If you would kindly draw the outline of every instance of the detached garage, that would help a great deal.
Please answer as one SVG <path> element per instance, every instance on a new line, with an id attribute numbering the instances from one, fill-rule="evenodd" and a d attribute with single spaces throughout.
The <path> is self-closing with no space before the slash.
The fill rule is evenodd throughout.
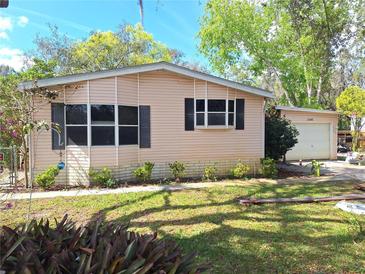
<path id="1" fill-rule="evenodd" d="M 334 111 L 321 110 L 281 106 L 277 106 L 276 109 L 280 112 L 281 116 L 285 116 L 287 119 L 291 120 L 298 130 L 299 131 L 298 142 L 286 155 L 286 160 L 299 160 L 322 159 L 337 159 L 337 135 L 338 113 Z"/>

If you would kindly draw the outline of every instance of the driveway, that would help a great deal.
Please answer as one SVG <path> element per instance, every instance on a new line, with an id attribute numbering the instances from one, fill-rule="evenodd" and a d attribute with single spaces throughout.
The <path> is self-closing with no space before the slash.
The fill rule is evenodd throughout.
<path id="1" fill-rule="evenodd" d="M 321 175 L 333 176 L 337 180 L 354 180 L 365 181 L 365 166 L 361 166 L 345 163 L 347 162 L 335 160 L 332 161 L 328 160 L 323 161 L 318 161 L 324 164 L 321 169 Z M 297 172 L 302 172 L 306 174 L 310 174 L 311 172 L 310 162 L 304 162 L 303 160 L 302 166 L 297 162 L 291 162 L 288 164 L 280 164 L 280 168 L 290 171 Z"/>

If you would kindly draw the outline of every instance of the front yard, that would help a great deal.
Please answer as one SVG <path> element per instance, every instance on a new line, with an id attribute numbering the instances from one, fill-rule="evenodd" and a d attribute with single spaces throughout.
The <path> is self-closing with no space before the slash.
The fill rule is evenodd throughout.
<path id="1" fill-rule="evenodd" d="M 365 231 L 365 217 L 352 215 L 334 208 L 334 203 L 308 204 L 279 204 L 245 207 L 238 205 L 237 198 L 244 196 L 259 197 L 285 197 L 337 195 L 357 192 L 352 189 L 353 183 L 345 182 L 278 184 L 270 182 L 260 183 L 252 181 L 237 181 L 237 185 L 171 192 L 150 192 L 95 196 L 86 196 L 74 198 L 58 198 L 32 201 L 31 216 L 37 217 L 61 218 L 66 212 L 75 221 L 85 224 L 98 218 L 102 218 L 106 221 L 130 222 L 131 229 L 143 232 L 157 231 L 161 237 L 168 237 L 177 240 L 185 251 L 198 251 L 199 260 L 212 263 L 212 273 L 282 272 L 365 272 Z M 24 221 L 27 213 L 28 201 L 16 201 L 11 209 L 0 211 L 1 224 L 12 226 Z"/>

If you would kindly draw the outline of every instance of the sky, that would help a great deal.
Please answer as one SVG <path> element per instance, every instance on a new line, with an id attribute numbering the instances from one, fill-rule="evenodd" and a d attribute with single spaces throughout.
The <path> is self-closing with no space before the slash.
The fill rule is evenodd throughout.
<path id="1" fill-rule="evenodd" d="M 0 64 L 10 65 L 17 70 L 21 69 L 23 62 L 23 54 L 34 48 L 33 40 L 37 34 L 44 36 L 49 34 L 49 24 L 58 26 L 60 31 L 75 39 L 83 39 L 92 31 L 115 31 L 121 23 L 135 24 L 141 22 L 137 0 L 9 0 L 9 8 L 0 8 Z M 145 30 L 153 34 L 155 39 L 164 43 L 169 47 L 178 49 L 184 52 L 187 60 L 200 62 L 207 65 L 207 61 L 200 55 L 197 49 L 198 44 L 197 33 L 199 29 L 199 17 L 203 14 L 204 0 L 144 0 L 144 24 Z"/>

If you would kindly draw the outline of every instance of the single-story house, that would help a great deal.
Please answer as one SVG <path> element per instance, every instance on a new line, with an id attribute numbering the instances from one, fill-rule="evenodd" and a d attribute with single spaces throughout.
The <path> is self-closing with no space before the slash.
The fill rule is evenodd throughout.
<path id="1" fill-rule="evenodd" d="M 287 152 L 286 157 L 287 160 L 299 160 L 322 159 L 337 159 L 337 135 L 338 115 L 337 111 L 311 109 L 285 106 L 277 106 L 276 109 L 280 111 L 280 115 L 284 116 L 292 122 L 299 131 L 298 142 L 291 150 Z"/>
<path id="2" fill-rule="evenodd" d="M 31 135 L 30 156 L 31 173 L 33 177 L 42 170 L 61 161 L 65 162 L 65 167 L 60 174 L 58 180 L 70 184 L 87 183 L 89 168 L 110 167 L 117 179 L 128 180 L 133 177 L 132 172 L 136 167 L 147 161 L 155 162 L 153 178 L 164 178 L 170 176 L 168 163 L 175 161 L 185 162 L 188 176 L 201 176 L 203 168 L 207 165 L 215 165 L 220 173 L 226 173 L 239 159 L 251 165 L 251 171 L 255 173 L 259 166 L 260 158 L 264 157 L 264 111 L 265 99 L 273 98 L 273 94 L 265 90 L 241 84 L 165 62 L 161 62 L 105 71 L 72 75 L 39 80 L 36 85 L 58 91 L 58 97 L 50 102 L 37 97 L 32 100 L 38 109 L 34 116 L 34 120 L 43 120 L 59 124 L 61 131 L 61 135 L 55 130 L 37 132 Z M 34 83 L 25 81 L 20 88 L 31 88 Z"/>

